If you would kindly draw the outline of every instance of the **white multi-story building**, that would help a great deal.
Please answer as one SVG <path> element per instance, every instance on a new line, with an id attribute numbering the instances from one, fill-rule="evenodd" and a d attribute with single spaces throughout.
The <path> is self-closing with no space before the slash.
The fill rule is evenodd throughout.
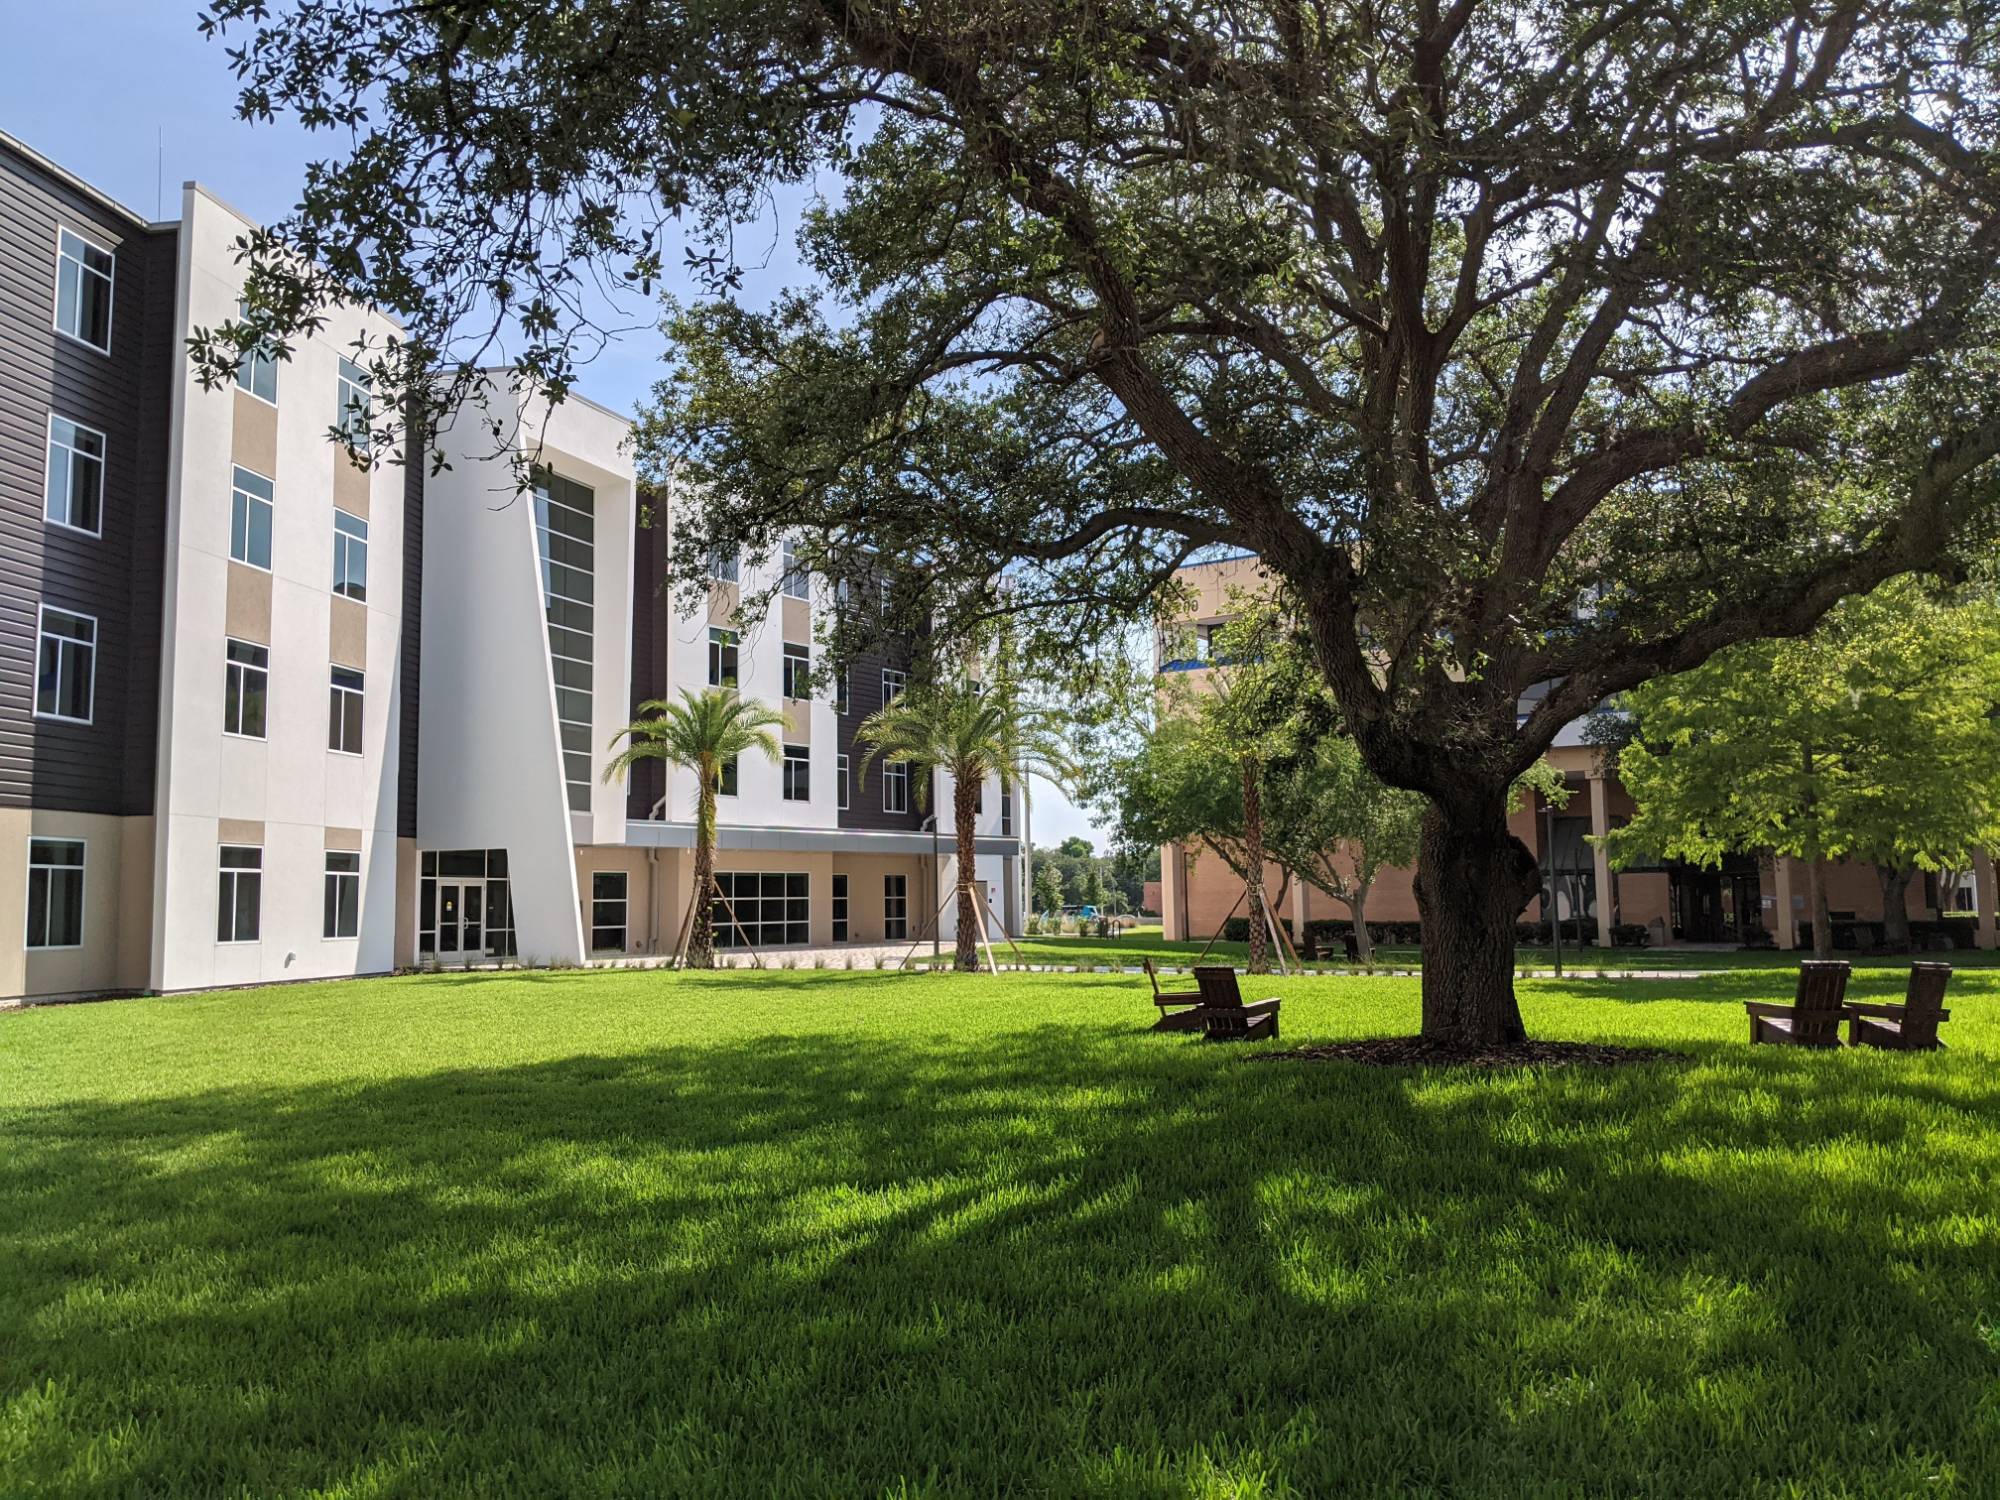
<path id="1" fill-rule="evenodd" d="M 204 389 L 184 353 L 189 333 L 236 315 L 243 282 L 234 242 L 252 226 L 207 191 L 189 184 L 176 222 L 150 224 L 3 135 L 0 142 L 0 333 L 14 357 L 0 368 L 0 867 L 0 951 L 0 998 L 184 989 L 510 959 L 569 963 L 671 953 L 691 898 L 693 782 L 651 763 L 626 782 L 605 780 L 615 734 L 642 702 L 725 681 L 784 710 L 783 762 L 745 759 L 724 788 L 718 858 L 720 942 L 759 949 L 952 937 L 952 839 L 933 830 L 951 788 L 924 799 L 901 767 L 876 767 L 863 785 L 857 725 L 907 679 L 893 654 L 858 659 L 836 692 L 813 687 L 825 590 L 813 579 L 785 582 L 761 620 L 741 619 L 742 599 L 785 564 L 720 562 L 704 608 L 678 609 L 663 587 L 676 497 L 640 496 L 624 417 L 581 399 L 527 408 L 496 373 L 482 417 L 503 419 L 456 422 L 440 436 L 451 466 L 427 481 L 422 463 L 359 465 L 328 435 L 368 399 L 354 345 L 395 333 L 381 314 L 341 308 L 283 359 L 253 353 L 228 387 Z M 983 788 L 978 868 L 996 927 L 1020 930 L 1027 806 L 994 785 Z"/>

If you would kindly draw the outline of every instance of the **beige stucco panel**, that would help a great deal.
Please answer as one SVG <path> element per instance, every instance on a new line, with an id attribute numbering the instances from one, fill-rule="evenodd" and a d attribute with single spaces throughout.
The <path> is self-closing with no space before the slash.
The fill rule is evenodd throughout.
<path id="1" fill-rule="evenodd" d="M 336 507 L 364 520 L 369 518 L 373 474 L 369 470 L 359 467 L 348 453 L 336 445 L 331 453 L 334 470 L 334 503 Z"/>
<path id="2" fill-rule="evenodd" d="M 278 408 L 238 388 L 235 392 L 231 444 L 232 458 L 235 463 L 273 480 L 277 480 Z"/>
<path id="3" fill-rule="evenodd" d="M 10 936 L 0 947 L 0 998 L 73 995 L 144 987 L 151 911 L 152 819 L 32 809 L 0 809 L 0 929 Z M 31 837 L 81 839 L 85 844 L 82 944 L 73 948 L 28 951 L 25 947 L 28 845 Z"/>
<path id="4" fill-rule="evenodd" d="M 366 671 L 367 659 L 368 612 L 365 605 L 336 595 L 330 602 L 329 659 L 335 665 Z"/>
<path id="5" fill-rule="evenodd" d="M 273 578 L 269 572 L 232 561 L 227 570 L 225 613 L 225 629 L 228 637 L 269 646 L 272 639 L 272 600 Z"/>

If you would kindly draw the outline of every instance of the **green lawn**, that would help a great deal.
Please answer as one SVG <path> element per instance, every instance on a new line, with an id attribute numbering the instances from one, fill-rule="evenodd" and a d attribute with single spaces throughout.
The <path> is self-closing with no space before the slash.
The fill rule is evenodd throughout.
<path id="1" fill-rule="evenodd" d="M 1247 1062 L 1245 1051 L 1149 1033 L 1143 982 L 1122 976 L 968 978 L 823 972 L 473 974 L 292 988 L 0 1014 L 0 1495 L 1127 1495 L 1776 1496 L 1993 1495 L 2000 1463 L 2000 970 L 1955 979 L 1949 1054 L 1899 1057 L 1748 1049 L 1739 1001 L 1785 990 L 1780 974 L 1529 988 L 1529 1024 L 1542 1034 L 1681 1047 L 1692 1064 L 1483 1075 Z M 1392 979 L 1284 981 L 1286 1043 L 1412 1030 L 1416 986 Z M 1867 972 L 1854 992 L 1888 997 L 1897 977 Z"/>
<path id="2" fill-rule="evenodd" d="M 1035 964 L 1138 965 L 1146 956 L 1161 964 L 1189 965 L 1207 953 L 1205 961 L 1243 965 L 1248 946 L 1240 942 L 1184 942 L 1163 940 L 1159 926 L 1140 927 L 1117 939 L 1072 936 L 1020 939 L 1017 945 L 1026 962 Z M 1744 968 L 1794 970 L 1799 959 L 1810 954 L 1772 950 L 1719 951 L 1653 947 L 1581 948 L 1566 944 L 1562 955 L 1566 970 L 1710 970 Z M 1859 968 L 1906 969 L 1912 958 L 1941 959 L 1961 968 L 2000 965 L 2000 951 L 1955 950 L 1950 952 L 1897 956 L 1837 954 Z M 1421 949 L 1383 944 L 1375 948 L 1375 968 L 1421 968 Z M 1521 968 L 1540 970 L 1553 966 L 1554 948 L 1523 946 L 1516 951 Z M 1338 959 L 1309 967 L 1337 973 L 1353 968 Z M 1015 961 L 1012 952 L 1003 941 L 995 950 L 1001 963 Z M 930 949 L 928 942 L 919 945 L 914 961 L 929 962 Z M 951 943 L 942 943 L 943 962 L 950 962 Z"/>

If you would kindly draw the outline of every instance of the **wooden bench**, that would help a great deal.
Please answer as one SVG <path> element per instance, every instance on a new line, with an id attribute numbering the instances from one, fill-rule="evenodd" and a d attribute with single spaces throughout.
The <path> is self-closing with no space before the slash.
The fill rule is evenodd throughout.
<path id="1" fill-rule="evenodd" d="M 1199 1010 L 1204 1001 L 1200 992 L 1168 992 L 1161 989 L 1158 974 L 1153 962 L 1149 957 L 1142 960 L 1142 966 L 1151 984 L 1158 1017 L 1151 1031 L 1199 1031 L 1203 1025 Z"/>
<path id="2" fill-rule="evenodd" d="M 1242 998 L 1234 969 L 1226 966 L 1197 966 L 1194 971 L 1203 1002 L 1197 1012 L 1205 1037 L 1209 1040 L 1253 1040 L 1277 1038 L 1280 1001 L 1275 997 L 1247 1004 Z"/>
<path id="3" fill-rule="evenodd" d="M 1788 1006 L 1767 1002 L 1746 1002 L 1752 1042 L 1812 1047 L 1835 1048 L 1840 1045 L 1839 1026 L 1844 1014 L 1843 1001 L 1852 967 L 1845 961 L 1808 960 L 1801 963 L 1794 1004 Z"/>
<path id="4" fill-rule="evenodd" d="M 1941 1003 L 1952 972 L 1952 966 L 1938 961 L 1912 964 L 1904 1004 L 1849 1002 L 1843 1006 L 1849 1023 L 1849 1046 L 1868 1046 L 1888 1050 L 1935 1050 L 1944 1048 L 1937 1029 L 1951 1014 Z"/>

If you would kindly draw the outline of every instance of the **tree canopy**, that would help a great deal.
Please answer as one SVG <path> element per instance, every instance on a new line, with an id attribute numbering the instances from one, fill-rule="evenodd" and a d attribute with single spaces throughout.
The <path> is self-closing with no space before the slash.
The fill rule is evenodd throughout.
<path id="1" fill-rule="evenodd" d="M 1636 803 L 1636 816 L 1606 839 L 1615 862 L 1661 855 L 1714 866 L 1726 852 L 1770 850 L 1809 862 L 1848 858 L 1874 863 L 1889 872 L 1884 911 L 1892 931 L 1900 929 L 1901 872 L 1966 866 L 1974 850 L 2000 844 L 2000 606 L 1989 594 L 1949 600 L 1904 579 L 1840 605 L 1810 637 L 1735 646 L 1694 671 L 1652 682 L 1626 696 L 1620 775 Z M 1827 947 L 1825 910 L 1815 879 L 1811 904 L 1818 949 Z"/>
<path id="2" fill-rule="evenodd" d="M 1533 860 L 1504 827 L 1505 791 L 1567 724 L 1607 697 L 1753 636 L 1803 634 L 1839 599 L 1911 569 L 1950 570 L 1992 535 L 2000 429 L 1995 280 L 2000 271 L 2000 32 L 1987 5 L 1941 0 L 1579 0 L 1378 0 L 1300 8 L 1038 0 L 723 0 L 723 4 L 211 0 L 204 20 L 232 45 L 243 111 L 353 133 L 345 153 L 310 172 L 297 210 L 257 239 L 246 322 L 197 336 L 209 378 L 224 380 L 249 341 L 293 338 L 333 296 L 376 303 L 403 320 L 409 338 L 374 361 L 382 394 L 448 404 L 504 325 L 525 379 L 562 393 L 593 336 L 583 290 L 593 275 L 651 287 L 680 248 L 701 288 L 670 313 L 671 363 L 641 448 L 706 498 L 675 567 L 688 579 L 716 541 L 767 554 L 804 526 L 813 568 L 845 576 L 879 555 L 914 565 L 898 603 L 956 632 L 1002 616 L 1071 644 L 1150 604 L 1178 566 L 1220 545 L 1254 552 L 1298 593 L 1318 663 L 1372 772 L 1430 797 L 1418 892 L 1435 944 L 1424 969 L 1426 1033 L 1487 1041 L 1521 1035 L 1511 990 L 1511 922 L 1536 885 Z M 738 233 L 775 189 L 826 170 L 831 190 L 798 228 L 813 283 L 760 308 L 735 297 Z"/>

